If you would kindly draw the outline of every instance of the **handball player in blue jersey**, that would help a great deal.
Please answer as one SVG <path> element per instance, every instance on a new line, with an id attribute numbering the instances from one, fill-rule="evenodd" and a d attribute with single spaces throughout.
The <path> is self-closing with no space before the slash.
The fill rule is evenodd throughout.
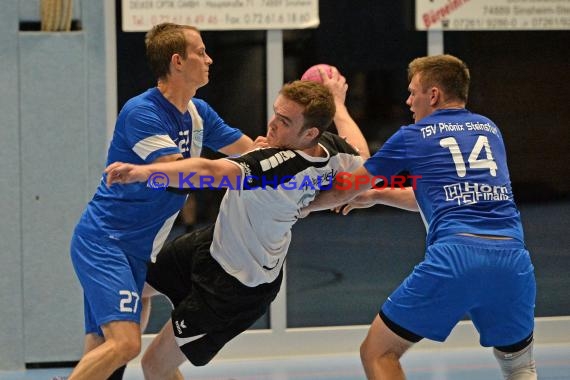
<path id="1" fill-rule="evenodd" d="M 84 292 L 85 332 L 84 355 L 72 373 L 70 379 L 93 379 L 121 378 L 121 374 L 113 372 L 138 355 L 141 345 L 141 297 L 147 270 L 147 262 L 158 253 L 168 235 L 176 217 L 186 199 L 186 195 L 168 191 L 157 191 L 142 184 L 130 184 L 108 187 L 104 176 L 93 198 L 86 207 L 75 229 L 71 243 L 71 258 Z M 146 53 L 151 68 L 158 79 L 157 86 L 129 100 L 119 114 L 108 153 L 107 164 L 118 161 L 140 164 L 163 162 L 198 156 L 203 146 L 228 155 L 242 153 L 253 148 L 253 141 L 238 130 L 227 125 L 205 101 L 194 98 L 197 89 L 207 84 L 209 79 L 209 68 L 213 61 L 207 54 L 199 32 L 195 27 L 165 23 L 153 27 L 146 35 Z M 164 178 L 157 178 L 155 182 L 159 185 Z"/>
<path id="2" fill-rule="evenodd" d="M 537 378 L 532 349 L 536 287 L 533 265 L 525 245 L 520 215 L 513 198 L 504 144 L 500 131 L 492 120 L 465 109 L 471 75 L 464 62 L 450 55 L 416 58 L 408 66 L 409 96 L 406 102 L 413 114 L 415 123 L 401 128 L 359 169 L 342 178 L 342 184 L 321 194 L 303 213 L 348 204 L 340 208 L 345 215 L 353 209 L 382 204 L 420 212 L 427 229 L 425 258 L 387 299 L 373 322 L 361 347 L 361 359 L 368 379 L 405 379 L 399 359 L 413 344 L 424 338 L 442 342 L 465 314 L 470 317 L 480 336 L 480 345 L 492 348 L 506 380 L 529 380 Z M 404 171 L 416 177 L 413 187 L 391 189 L 385 182 L 378 186 L 375 178 L 388 178 Z"/>

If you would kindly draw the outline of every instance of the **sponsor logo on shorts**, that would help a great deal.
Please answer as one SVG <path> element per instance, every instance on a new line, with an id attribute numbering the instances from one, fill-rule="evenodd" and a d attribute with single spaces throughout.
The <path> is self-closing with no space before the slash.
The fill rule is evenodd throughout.
<path id="1" fill-rule="evenodd" d="M 184 320 L 180 320 L 182 321 L 175 321 L 175 326 L 177 330 L 178 334 L 182 335 L 182 329 L 188 328 L 187 327 Z"/>

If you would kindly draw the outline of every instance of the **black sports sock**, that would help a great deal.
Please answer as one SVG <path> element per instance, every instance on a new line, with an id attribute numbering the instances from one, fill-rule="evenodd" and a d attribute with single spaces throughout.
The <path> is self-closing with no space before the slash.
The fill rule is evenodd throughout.
<path id="1" fill-rule="evenodd" d="M 123 375 L 125 371 L 126 367 L 126 365 L 122 365 L 124 366 L 118 368 L 107 380 L 121 380 L 123 379 Z"/>

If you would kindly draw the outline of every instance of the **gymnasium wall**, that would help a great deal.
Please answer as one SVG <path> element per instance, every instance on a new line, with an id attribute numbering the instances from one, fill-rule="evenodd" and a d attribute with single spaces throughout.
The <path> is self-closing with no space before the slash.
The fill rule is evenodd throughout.
<path id="1" fill-rule="evenodd" d="M 74 225 L 97 183 L 104 163 L 107 133 L 106 78 L 106 60 L 104 2 L 73 0 L 74 30 L 67 32 L 39 32 L 39 0 L 3 0 L 0 15 L 0 160 L 3 165 L 0 187 L 0 263 L 0 321 L 0 370 L 22 368 L 27 363 L 76 361 L 81 354 L 83 334 L 83 309 L 81 292 L 69 259 L 69 242 Z"/>

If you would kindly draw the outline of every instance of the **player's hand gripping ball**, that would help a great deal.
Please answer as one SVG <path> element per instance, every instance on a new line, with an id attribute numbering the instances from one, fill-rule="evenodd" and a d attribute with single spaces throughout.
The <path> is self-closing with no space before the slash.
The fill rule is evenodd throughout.
<path id="1" fill-rule="evenodd" d="M 321 68 L 328 76 L 330 79 L 332 76 L 332 68 L 330 65 L 326 64 L 319 64 L 312 66 L 305 71 L 301 78 L 301 80 L 307 80 L 316 82 L 321 83 L 323 82 L 320 74 L 318 69 Z"/>

